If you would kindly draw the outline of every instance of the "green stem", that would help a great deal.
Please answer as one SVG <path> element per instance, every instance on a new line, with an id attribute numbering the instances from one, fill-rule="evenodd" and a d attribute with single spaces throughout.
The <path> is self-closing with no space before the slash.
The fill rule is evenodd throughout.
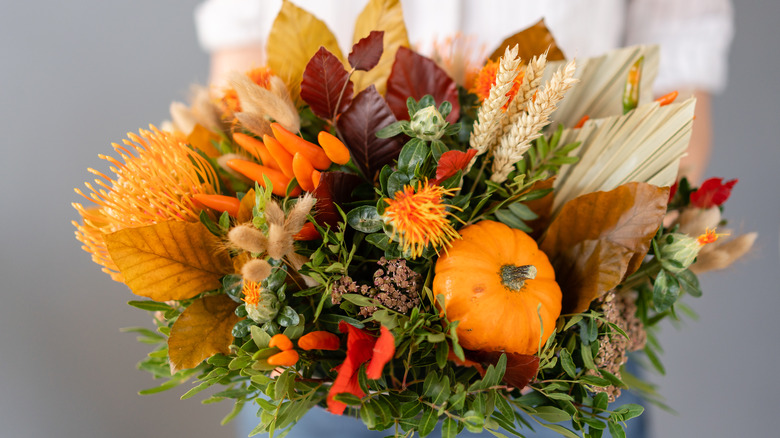
<path id="1" fill-rule="evenodd" d="M 628 277 L 625 282 L 621 284 L 621 289 L 631 290 L 644 282 L 651 277 L 655 276 L 661 270 L 661 265 L 657 258 L 654 258 Z"/>

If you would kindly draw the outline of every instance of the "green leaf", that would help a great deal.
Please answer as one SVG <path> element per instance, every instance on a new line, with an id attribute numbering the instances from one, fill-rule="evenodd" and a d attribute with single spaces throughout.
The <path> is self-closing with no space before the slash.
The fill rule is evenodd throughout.
<path id="1" fill-rule="evenodd" d="M 442 342 L 437 344 L 435 348 L 436 352 L 436 362 L 439 368 L 442 369 L 446 366 L 449 353 L 449 346 L 446 342 Z"/>
<path id="2" fill-rule="evenodd" d="M 347 220 L 350 226 L 359 231 L 366 233 L 374 233 L 382 229 L 383 222 L 382 218 L 377 212 L 376 207 L 372 206 L 361 206 L 350 211 L 347 215 Z"/>
<path id="3" fill-rule="evenodd" d="M 545 427 L 556 432 L 565 437 L 572 438 L 580 438 L 579 436 L 570 430 L 562 426 L 555 424 L 541 424 Z"/>
<path id="4" fill-rule="evenodd" d="M 485 420 L 483 415 L 474 410 L 470 410 L 463 414 L 462 416 L 464 423 L 466 429 L 470 432 L 475 433 L 481 433 L 484 426 Z"/>
<path id="5" fill-rule="evenodd" d="M 593 359 L 592 351 L 589 345 L 583 345 L 580 349 L 581 356 L 585 367 L 592 370 L 596 370 L 597 368 Z"/>
<path id="6" fill-rule="evenodd" d="M 285 306 L 280 313 L 277 320 L 279 324 L 284 327 L 294 326 L 298 324 L 300 320 L 298 313 L 294 309 L 289 306 Z"/>
<path id="7" fill-rule="evenodd" d="M 399 156 L 397 166 L 398 170 L 411 175 L 415 172 L 416 167 L 425 160 L 429 152 L 429 148 L 424 141 L 415 138 L 406 143 L 406 144 L 402 149 Z"/>
<path id="8" fill-rule="evenodd" d="M 543 420 L 553 423 L 558 423 L 564 421 L 570 420 L 571 416 L 567 412 L 555 407 L 551 406 L 542 406 L 535 408 L 536 412 L 532 414 Z"/>
<path id="9" fill-rule="evenodd" d="M 293 340 L 297 339 L 303 335 L 305 327 L 305 318 L 303 314 L 298 314 L 299 320 L 297 324 L 287 327 L 283 332 L 289 339 Z"/>
<path id="10" fill-rule="evenodd" d="M 680 287 L 676 279 L 670 275 L 669 276 L 665 270 L 661 270 L 656 277 L 653 284 L 653 304 L 657 311 L 662 312 L 669 309 L 674 304 L 678 297 L 680 292 Z"/>
<path id="11" fill-rule="evenodd" d="M 516 202 L 509 205 L 509 209 L 514 215 L 523 220 L 529 221 L 537 219 L 539 216 L 531 210 L 528 206 L 520 202 Z"/>
<path id="12" fill-rule="evenodd" d="M 342 299 L 354 304 L 359 307 L 364 307 L 375 306 L 376 304 L 374 300 L 368 297 L 358 294 L 341 294 Z"/>
<path id="13" fill-rule="evenodd" d="M 252 339 L 256 345 L 259 349 L 263 349 L 267 348 L 271 340 L 271 336 L 258 326 L 254 326 L 250 327 L 250 332 Z"/>
<path id="14" fill-rule="evenodd" d="M 622 416 L 624 421 L 640 416 L 645 410 L 643 406 L 636 404 L 628 404 L 621 406 L 614 411 Z"/>
<path id="15" fill-rule="evenodd" d="M 382 250 L 387 250 L 390 245 L 389 237 L 384 233 L 373 233 L 375 234 L 370 234 L 364 239 L 368 242 Z"/>
<path id="16" fill-rule="evenodd" d="M 629 389 L 627 385 L 619 378 L 611 373 L 605 370 L 601 369 L 602 370 L 599 370 L 603 377 L 610 381 L 611 384 L 616 387 L 623 389 Z"/>
<path id="17" fill-rule="evenodd" d="M 240 339 L 246 336 L 250 333 L 250 327 L 256 323 L 250 319 L 242 319 L 235 324 L 232 329 L 231 334 L 236 338 Z"/>
<path id="18" fill-rule="evenodd" d="M 610 386 L 610 381 L 606 379 L 588 375 L 586 375 L 579 378 L 582 382 L 592 386 L 603 387 Z"/>
<path id="19" fill-rule="evenodd" d="M 626 436 L 624 428 L 619 424 L 615 422 L 611 421 L 611 418 L 608 424 L 608 428 L 610 433 L 613 438 L 625 438 Z"/>
<path id="20" fill-rule="evenodd" d="M 573 361 L 572 357 L 568 350 L 564 349 L 560 351 L 560 356 L 561 364 L 564 370 L 570 377 L 575 378 L 577 374 L 575 365 Z"/>
<path id="21" fill-rule="evenodd" d="M 436 411 L 427 407 L 422 415 L 418 429 L 419 437 L 424 437 L 430 434 L 434 429 L 438 421 L 438 416 Z"/>
<path id="22" fill-rule="evenodd" d="M 241 295 L 243 287 L 243 279 L 241 275 L 233 274 L 227 274 L 222 279 L 222 286 L 226 294 L 234 301 L 241 303 Z"/>
<path id="23" fill-rule="evenodd" d="M 528 226 L 518 217 L 511 211 L 508 209 L 501 209 L 494 212 L 497 219 L 502 223 L 512 228 L 518 229 L 527 232 L 532 232 L 531 228 Z"/>
<path id="24" fill-rule="evenodd" d="M 697 276 L 693 272 L 687 269 L 678 273 L 676 277 L 680 285 L 685 293 L 694 297 L 700 297 L 702 293 L 699 282 Z"/>
<path id="25" fill-rule="evenodd" d="M 404 186 L 409 184 L 411 180 L 411 177 L 405 173 L 401 172 L 393 172 L 388 179 L 387 188 L 387 192 L 390 197 L 394 198 L 395 194 L 402 190 L 403 190 Z"/>
<path id="26" fill-rule="evenodd" d="M 127 304 L 140 309 L 150 311 L 161 311 L 165 312 L 171 310 L 172 308 L 171 306 L 165 303 L 148 300 L 141 301 L 129 301 Z"/>
<path id="27" fill-rule="evenodd" d="M 358 406 L 362 404 L 362 399 L 350 393 L 343 392 L 345 393 L 339 393 L 334 396 L 335 400 L 342 402 L 348 405 L 354 406 Z"/>
<path id="28" fill-rule="evenodd" d="M 452 438 L 456 436 L 458 431 L 458 425 L 456 420 L 452 418 L 448 417 L 443 421 L 442 426 L 442 432 L 441 434 L 442 438 Z"/>

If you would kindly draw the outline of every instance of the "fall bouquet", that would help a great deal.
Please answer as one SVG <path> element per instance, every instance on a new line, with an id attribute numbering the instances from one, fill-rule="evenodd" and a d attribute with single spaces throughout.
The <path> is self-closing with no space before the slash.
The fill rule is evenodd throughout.
<path id="1" fill-rule="evenodd" d="M 105 272 L 143 298 L 128 304 L 153 313 L 156 330 L 132 329 L 155 348 L 138 366 L 166 382 L 141 393 L 153 393 L 193 381 L 185 399 L 213 386 L 205 403 L 234 399 L 233 417 L 246 403 L 259 405 L 257 432 L 286 432 L 313 407 L 360 417 L 368 429 L 389 430 L 397 436 L 428 435 L 440 422 L 442 436 L 454 436 L 463 429 L 521 436 L 525 428 L 546 427 L 566 436 L 624 436 L 625 422 L 643 412 L 640 405 L 610 405 L 623 389 L 634 387 L 654 399 L 652 388 L 623 370 L 629 352 L 636 350 L 663 373 L 653 329 L 659 321 L 687 310 L 679 297 L 701 295 L 695 272 L 724 267 L 751 248 L 755 234 L 717 240 L 721 209 L 735 182 L 712 178 L 697 189 L 675 181 L 679 158 L 685 153 L 693 117 L 693 100 L 677 103 L 672 95 L 655 102 L 648 95 L 658 60 L 657 47 L 632 47 L 591 59 L 566 61 L 542 23 L 511 37 L 482 61 L 461 37 L 442 42 L 429 57 L 409 49 L 399 2 L 370 1 L 358 20 L 352 50 L 345 58 L 327 27 L 305 11 L 285 1 L 268 39 L 267 66 L 233 76 L 229 89 L 196 91 L 190 104 L 173 103 L 166 129 L 143 130 L 113 148 L 119 158 L 105 156 L 115 177 L 90 169 L 98 178 L 85 195 L 95 206 L 74 205 L 82 217 L 75 234 Z"/>

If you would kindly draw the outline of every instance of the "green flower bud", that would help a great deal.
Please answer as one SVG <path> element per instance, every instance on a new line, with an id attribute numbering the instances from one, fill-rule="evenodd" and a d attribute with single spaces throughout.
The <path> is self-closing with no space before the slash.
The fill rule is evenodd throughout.
<path id="1" fill-rule="evenodd" d="M 664 236 L 658 241 L 660 250 L 659 259 L 665 269 L 674 273 L 678 273 L 688 268 L 695 260 L 702 246 L 697 239 L 681 233 L 671 233 Z"/>
<path id="2" fill-rule="evenodd" d="M 262 289 L 258 294 L 256 303 L 252 300 L 246 302 L 246 309 L 248 313 L 248 317 L 259 324 L 265 323 L 273 320 L 279 312 L 280 304 L 276 295 L 276 294 L 265 289 Z"/>
<path id="3" fill-rule="evenodd" d="M 429 141 L 441 138 L 448 124 L 445 119 L 435 106 L 432 105 L 425 108 L 418 110 L 414 115 L 410 123 L 410 127 L 415 133 L 418 138 Z"/>

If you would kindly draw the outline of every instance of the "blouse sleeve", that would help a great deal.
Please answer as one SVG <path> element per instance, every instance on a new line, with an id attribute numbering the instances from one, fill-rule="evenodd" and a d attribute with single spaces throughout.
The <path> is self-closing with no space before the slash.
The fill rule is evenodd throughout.
<path id="1" fill-rule="evenodd" d="M 229 48 L 249 46 L 263 43 L 271 28 L 273 21 L 281 6 L 281 0 L 208 0 L 198 5 L 195 11 L 195 19 L 199 43 L 204 50 L 211 52 Z"/>
<path id="2" fill-rule="evenodd" d="M 660 92 L 664 92 L 686 87 L 715 92 L 721 91 L 726 85 L 728 53 L 733 34 L 733 11 L 729 0 L 631 0 L 629 5 L 626 30 L 627 44 L 660 44 L 660 68 L 655 89 Z"/>

